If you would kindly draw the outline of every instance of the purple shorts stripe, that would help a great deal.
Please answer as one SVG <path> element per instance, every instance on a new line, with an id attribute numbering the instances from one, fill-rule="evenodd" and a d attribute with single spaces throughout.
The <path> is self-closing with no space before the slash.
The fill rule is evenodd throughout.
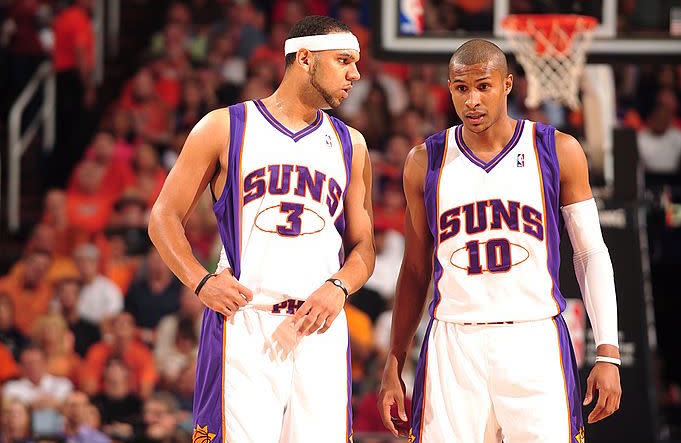
<path id="1" fill-rule="evenodd" d="M 568 328 L 563 318 L 560 314 L 552 318 L 556 326 L 561 356 L 561 361 L 564 377 L 566 396 L 566 401 L 569 413 L 569 417 L 565 418 L 569 421 L 570 436 L 568 441 L 572 443 L 577 443 L 581 441 L 575 437 L 583 433 L 583 423 L 581 399 L 581 391 L 579 374 L 575 356 L 572 346 L 569 333 Z"/>
<path id="2" fill-rule="evenodd" d="M 552 295 L 557 305 L 558 312 L 562 312 L 566 307 L 566 302 L 560 291 L 559 285 L 560 249 L 559 243 L 560 239 L 559 224 L 560 216 L 559 205 L 560 183 L 560 172 L 555 145 L 555 128 L 535 122 L 533 138 L 535 145 L 535 152 L 537 157 L 541 183 L 544 208 L 544 224 L 545 228 L 544 237 L 547 249 L 547 267 L 553 282 Z"/>
<path id="3" fill-rule="evenodd" d="M 197 360 L 194 395 L 193 400 L 194 422 L 193 442 L 211 440 L 201 440 L 201 436 L 207 439 L 210 434 L 214 434 L 213 442 L 223 442 L 225 437 L 224 406 L 224 365 L 225 327 L 224 316 L 208 308 L 204 308 Z"/>
<path id="4" fill-rule="evenodd" d="M 434 320 L 431 316 L 426 332 L 418 360 L 412 398 L 412 411 L 410 437 L 410 441 L 420 443 L 422 434 L 423 418 L 426 402 L 426 397 L 425 388 L 427 373 L 427 362 L 430 334 Z M 411 439 L 413 436 L 414 440 Z"/>
<path id="5" fill-rule="evenodd" d="M 346 436 L 346 443 L 352 443 L 353 427 L 352 397 L 352 362 L 351 358 L 350 337 L 348 333 L 347 360 L 347 397 Z"/>

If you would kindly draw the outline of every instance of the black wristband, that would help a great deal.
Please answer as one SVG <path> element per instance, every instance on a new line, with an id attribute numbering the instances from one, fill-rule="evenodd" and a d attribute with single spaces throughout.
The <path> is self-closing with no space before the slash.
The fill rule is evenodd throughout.
<path id="1" fill-rule="evenodd" d="M 335 278 L 330 278 L 325 281 L 331 283 L 342 290 L 345 296 L 346 301 L 348 299 L 349 293 L 343 282 L 339 279 Z"/>
<path id="2" fill-rule="evenodd" d="M 200 291 L 207 281 L 212 277 L 216 276 L 216 274 L 212 273 L 207 273 L 199 283 L 194 291 L 194 293 L 198 296 Z"/>

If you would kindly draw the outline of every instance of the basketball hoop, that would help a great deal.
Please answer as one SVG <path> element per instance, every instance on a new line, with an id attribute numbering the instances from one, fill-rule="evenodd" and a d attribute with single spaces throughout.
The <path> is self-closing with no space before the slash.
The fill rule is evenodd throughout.
<path id="1" fill-rule="evenodd" d="M 579 84 L 584 66 L 586 50 L 591 42 L 597 21 L 594 17 L 575 15 L 549 14 L 526 14 L 524 15 L 509 15 L 500 23 L 506 31 L 506 37 L 510 42 L 515 55 L 525 72 L 528 84 L 528 93 L 524 103 L 531 108 L 535 108 L 545 99 L 553 98 L 574 109 L 579 107 Z"/>

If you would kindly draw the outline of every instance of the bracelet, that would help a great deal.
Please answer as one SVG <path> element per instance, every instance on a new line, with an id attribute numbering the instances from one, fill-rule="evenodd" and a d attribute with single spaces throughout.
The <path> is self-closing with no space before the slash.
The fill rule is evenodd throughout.
<path id="1" fill-rule="evenodd" d="M 194 291 L 194 293 L 198 296 L 200 291 L 207 281 L 212 277 L 216 276 L 216 274 L 212 273 L 207 273 L 199 283 Z"/>
<path id="2" fill-rule="evenodd" d="M 595 358 L 595 362 L 602 362 L 609 363 L 613 364 L 617 366 L 621 366 L 621 359 L 612 357 L 603 356 L 597 355 Z"/>

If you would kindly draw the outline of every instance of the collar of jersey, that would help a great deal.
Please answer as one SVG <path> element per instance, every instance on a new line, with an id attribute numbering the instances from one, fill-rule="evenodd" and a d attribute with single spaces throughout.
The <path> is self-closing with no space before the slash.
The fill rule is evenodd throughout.
<path id="1" fill-rule="evenodd" d="M 314 121 L 306 127 L 296 132 L 291 131 L 274 117 L 268 110 L 261 100 L 254 100 L 253 102 L 258 110 L 263 116 L 273 127 L 296 142 L 315 131 L 316 129 L 320 127 L 323 120 L 322 115 L 322 111 L 318 110 Z"/>
<path id="2" fill-rule="evenodd" d="M 518 120 L 512 137 L 503 149 L 493 158 L 489 162 L 485 162 L 478 158 L 468 146 L 465 143 L 463 136 L 463 125 L 460 125 L 455 128 L 455 141 L 461 152 L 473 163 L 489 173 L 515 146 L 518 142 L 520 138 L 524 124 L 524 120 Z"/>

